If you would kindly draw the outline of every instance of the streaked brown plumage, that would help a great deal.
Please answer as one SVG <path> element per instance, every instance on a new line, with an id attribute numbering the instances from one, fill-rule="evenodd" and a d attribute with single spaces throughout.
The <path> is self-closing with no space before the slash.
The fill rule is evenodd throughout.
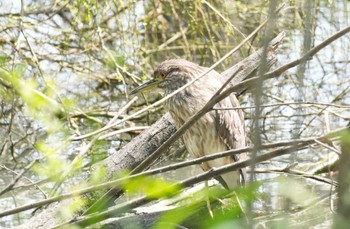
<path id="1" fill-rule="evenodd" d="M 240 148 L 246 146 L 246 137 L 243 113 L 239 108 L 232 110 L 217 110 L 209 112 L 202 117 L 191 127 L 187 130 L 183 136 L 184 143 L 190 154 L 194 157 L 199 157 L 226 150 Z M 169 111 L 175 122 L 177 128 L 181 127 L 191 116 L 201 109 L 224 83 L 223 77 L 213 69 L 205 76 L 166 101 L 165 106 Z M 166 96 L 195 78 L 208 69 L 182 59 L 172 59 L 163 62 L 155 68 L 154 79 L 135 89 L 130 93 L 132 94 L 150 86 L 155 85 L 164 90 Z M 217 178 L 226 188 L 234 188 L 245 181 L 245 170 L 229 172 Z M 245 153 L 232 157 L 221 158 L 201 164 L 202 169 L 207 170 L 234 162 L 246 157 Z M 235 95 L 231 94 L 230 96 L 216 104 L 216 108 L 238 107 L 239 103 Z"/>

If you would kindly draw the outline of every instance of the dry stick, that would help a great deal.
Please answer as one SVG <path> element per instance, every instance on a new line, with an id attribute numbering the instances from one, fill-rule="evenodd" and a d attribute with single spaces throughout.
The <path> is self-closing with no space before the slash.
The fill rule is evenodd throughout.
<path id="1" fill-rule="evenodd" d="M 245 38 L 247 37 L 235 26 L 231 23 L 231 21 L 224 17 L 216 8 L 211 5 L 208 1 L 204 0 L 203 3 L 205 4 L 211 9 L 221 18 L 228 24 L 237 32 L 242 36 Z M 249 41 L 248 43 L 249 47 L 253 49 L 255 51 L 253 46 L 252 46 Z"/>
<path id="2" fill-rule="evenodd" d="M 31 179 L 25 179 L 27 180 L 31 183 L 27 183 L 22 185 L 18 185 L 13 188 L 13 190 L 15 190 L 28 189 L 34 186 L 35 186 L 35 187 L 40 189 L 39 186 L 39 185 L 47 183 L 51 181 L 53 177 L 57 176 L 61 173 L 57 173 L 53 175 L 44 179 L 38 181 L 34 181 L 36 182 L 29 180 Z"/>
<path id="3" fill-rule="evenodd" d="M 22 206 L 17 208 L 4 211 L 0 213 L 0 217 L 10 215 L 16 213 L 45 205 L 62 200 L 70 198 L 88 193 L 102 189 L 111 187 L 119 185 L 123 181 L 142 176 L 147 175 L 154 175 L 160 173 L 165 172 L 184 167 L 195 164 L 199 164 L 207 161 L 216 159 L 222 157 L 231 156 L 235 154 L 242 153 L 252 150 L 252 147 L 246 147 L 244 148 L 236 149 L 218 153 L 188 161 L 178 163 L 168 166 L 146 171 L 145 172 L 133 175 L 108 182 L 94 186 L 65 194 L 34 203 Z M 307 146 L 315 144 L 316 141 L 324 142 L 333 141 L 337 139 L 341 134 L 345 130 L 349 129 L 349 127 L 345 127 L 331 132 L 324 135 L 320 137 L 314 138 L 309 138 L 301 139 L 293 141 L 283 141 L 275 143 L 265 144 L 262 145 L 262 149 L 272 148 L 286 146 L 292 146 L 296 145 L 301 148 L 305 148 Z"/>
<path id="4" fill-rule="evenodd" d="M 331 146 L 322 142 L 316 140 L 315 142 L 328 149 L 333 152 L 334 152 L 338 155 L 341 155 L 341 152 L 333 146 Z"/>
<path id="5" fill-rule="evenodd" d="M 255 169 L 254 172 L 257 173 L 286 173 L 291 175 L 300 176 L 306 178 L 307 178 L 321 182 L 331 185 L 338 186 L 338 182 L 334 181 L 335 180 L 330 179 L 320 176 L 307 173 L 297 170 L 285 168 L 281 169 L 279 168 L 276 168 L 272 169 Z M 249 172 L 248 170 L 247 172 Z"/>
<path id="6" fill-rule="evenodd" d="M 296 60 L 290 62 L 282 66 L 275 70 L 271 71 L 267 73 L 263 76 L 263 80 L 274 78 L 280 75 L 287 70 L 296 66 L 299 64 L 309 60 L 313 56 L 323 48 L 325 47 L 337 39 L 341 37 L 347 33 L 350 32 L 350 26 L 341 30 L 310 50 L 303 56 L 300 58 Z M 260 79 L 259 78 L 257 75 L 257 77 L 253 77 L 242 82 L 229 89 L 230 91 L 241 90 L 246 87 L 249 86 L 253 86 L 256 81 Z"/>
<path id="7" fill-rule="evenodd" d="M 312 200 L 308 199 L 305 203 L 296 208 L 297 211 L 290 211 L 288 214 L 288 218 L 291 219 L 291 217 L 296 217 L 300 218 L 303 212 L 307 212 L 311 210 L 309 209 L 315 210 L 315 205 L 323 204 L 321 203 L 324 202 L 328 202 L 330 197 L 331 199 L 334 195 L 334 193 L 329 193 L 331 194 L 325 194 L 319 197 L 313 198 Z M 257 223 L 258 222 L 268 222 L 274 220 L 278 220 L 282 221 L 285 220 L 285 216 L 282 216 L 280 212 L 278 210 L 276 213 L 254 217 Z M 300 222 L 297 222 L 293 224 L 288 224 L 289 227 L 298 228 L 300 228 Z M 314 218 L 310 219 L 314 221 Z"/>
<path id="8" fill-rule="evenodd" d="M 94 135 L 98 134 L 107 130 L 121 123 L 112 123 L 117 120 L 120 115 L 128 108 L 136 101 L 138 97 L 136 96 L 118 111 L 116 115 L 108 122 L 108 124 L 100 129 L 97 130 L 84 135 L 79 136 L 70 138 L 69 140 L 81 140 Z"/>
<path id="9" fill-rule="evenodd" d="M 316 114 L 318 115 L 325 110 L 330 107 L 340 108 L 345 109 L 350 109 L 350 105 L 345 105 L 328 103 L 314 102 L 285 102 L 283 103 L 268 104 L 259 106 L 262 109 L 272 107 L 276 107 L 287 106 L 293 109 L 298 109 L 292 105 L 306 106 L 322 110 Z M 239 107 L 230 107 L 220 108 L 214 107 L 213 110 L 235 110 L 239 109 L 243 110 L 250 109 L 255 109 L 258 107 L 256 106 L 247 106 L 241 107 L 237 106 Z M 350 118 L 340 114 L 340 113 L 334 110 L 328 110 L 330 109 L 326 110 L 331 114 L 332 114 L 341 118 L 344 120 L 349 120 Z"/>
<path id="10" fill-rule="evenodd" d="M 347 109 L 349 109 L 350 107 L 349 105 L 338 104 L 334 104 L 334 99 L 328 103 L 316 102 L 306 102 L 308 101 L 302 102 L 286 102 L 282 99 L 268 93 L 265 93 L 265 95 L 274 99 L 278 101 L 280 101 L 283 103 L 269 104 L 261 106 L 263 108 L 267 107 L 280 106 L 286 105 L 293 109 L 295 109 L 295 107 L 291 105 L 311 106 L 314 108 L 319 109 L 323 112 L 325 108 L 332 107 Z M 326 111 L 333 115 L 337 116 L 344 120 L 349 120 L 350 118 L 340 114 L 340 113 L 334 110 L 329 110 L 329 109 Z M 250 109 L 255 107 L 253 106 L 251 107 L 242 107 L 242 109 Z M 313 115 L 313 113 L 310 114 Z M 350 89 L 350 84 L 349 87 Z M 315 113 L 318 114 L 320 113 Z"/>
<path id="11" fill-rule="evenodd" d="M 109 217 L 115 217 L 119 214 L 134 208 L 148 203 L 153 200 L 153 199 L 146 195 L 136 199 L 116 206 L 110 209 L 100 213 L 87 217 L 81 219 L 77 218 L 78 221 L 73 222 L 67 222 L 59 225 L 53 228 L 60 227 L 67 224 L 76 225 L 83 227 L 88 226 L 92 224 L 103 220 Z M 248 166 L 252 163 L 252 159 L 248 159 L 240 161 L 234 163 L 216 168 L 212 168 L 211 170 L 202 173 L 197 176 L 189 178 L 175 184 L 173 185 L 177 186 L 188 187 L 192 185 L 206 180 L 213 177 Z M 282 149 L 278 149 L 267 153 L 256 156 L 254 162 L 260 162 L 264 161 L 296 151 L 301 150 L 307 148 L 305 145 L 299 144 L 297 146 L 293 145 Z M 334 137 L 334 133 L 329 133 L 321 138 Z M 350 128 L 343 128 L 339 134 L 343 131 Z"/>
<path id="12" fill-rule="evenodd" d="M 263 50 L 261 60 L 261 66 L 258 68 L 257 73 L 258 78 L 255 84 L 255 89 L 253 90 L 252 97 L 254 104 L 258 107 L 254 111 L 252 115 L 252 128 L 256 129 L 251 133 L 251 141 L 253 146 L 253 150 L 249 157 L 253 160 L 249 167 L 252 169 L 252 173 L 250 175 L 249 182 L 255 182 L 256 178 L 254 171 L 256 164 L 255 159 L 260 150 L 262 144 L 261 135 L 262 133 L 260 120 L 262 115 L 262 109 L 259 108 L 262 102 L 261 98 L 263 94 L 263 85 L 264 81 L 263 76 L 269 69 L 267 59 L 269 54 L 268 43 L 272 37 L 274 28 L 275 28 L 277 20 L 277 14 L 275 13 L 276 5 L 276 0 L 270 0 L 268 8 L 268 14 L 271 19 L 271 23 L 267 25 L 262 37 Z M 248 220 L 252 219 L 253 213 L 252 208 L 252 204 L 248 204 L 247 209 L 247 216 Z M 253 226 L 248 221 L 247 225 Z"/>
<path id="13" fill-rule="evenodd" d="M 134 126 L 132 127 L 126 128 L 110 132 L 105 134 L 98 137 L 98 140 L 102 140 L 112 136 L 116 136 L 115 135 L 127 132 L 137 131 L 144 130 L 149 128 L 149 126 Z"/>
<path id="14" fill-rule="evenodd" d="M 23 7 L 23 0 L 21 2 L 21 13 L 22 17 L 21 18 L 20 31 L 25 39 L 26 42 L 32 55 L 32 58 L 31 58 L 35 64 L 39 72 L 39 74 L 42 79 L 45 86 L 53 90 L 59 101 L 63 104 L 62 100 L 59 93 L 58 93 L 54 87 L 50 86 L 51 85 L 47 83 L 42 70 L 39 63 L 37 56 L 26 34 L 23 29 L 23 16 L 24 12 Z M 63 108 L 64 110 L 64 106 L 60 106 L 61 110 Z M 57 103 L 55 100 L 55 104 L 57 104 Z M 48 18 L 44 20 L 48 20 Z"/>
<path id="15" fill-rule="evenodd" d="M 29 164 L 18 174 L 17 175 L 12 181 L 12 182 L 7 185 L 6 187 L 1 190 L 0 191 L 0 196 L 7 192 L 15 186 L 18 181 L 25 173 L 26 172 L 36 163 L 43 158 L 36 158 L 38 159 L 34 159 L 34 161 L 33 161 Z"/>
<path id="16" fill-rule="evenodd" d="M 234 155 L 251 151 L 254 149 L 250 146 L 242 148 L 229 150 L 209 155 L 174 164 L 146 171 L 135 175 L 132 175 L 128 178 L 133 178 L 144 175 L 154 175 L 158 173 L 163 173 L 169 171 L 174 170 L 196 164 L 200 164 L 207 161 Z M 319 142 L 329 142 L 330 138 L 333 142 L 335 139 L 343 131 L 347 129 L 347 128 L 342 128 L 329 133 L 329 134 L 319 137 L 313 137 L 288 141 L 282 141 L 274 143 L 264 144 L 262 145 L 261 149 L 267 149 L 281 147 L 291 146 L 297 144 L 305 146 L 309 146 L 319 144 Z"/>
<path id="17" fill-rule="evenodd" d="M 298 134 L 299 135 L 300 135 L 310 126 L 312 122 L 324 112 L 329 106 L 328 105 L 324 107 L 307 122 L 302 129 L 300 128 L 301 129 Z M 331 102 L 335 102 L 343 92 L 343 91 L 338 94 L 338 95 L 333 98 Z M 336 114 L 332 112 L 331 113 L 340 117 L 346 120 L 348 120 L 348 118 L 347 117 L 343 117 L 339 114 Z M 350 86 L 349 84 L 348 89 Z"/>
<path id="18" fill-rule="evenodd" d="M 320 106 L 321 106 L 334 107 L 339 108 L 350 109 L 350 105 L 345 105 L 328 103 L 316 102 L 286 102 L 284 103 L 277 103 L 261 105 L 260 108 L 266 108 L 278 106 L 288 106 L 292 108 L 293 108 L 292 104 L 293 105 L 310 106 L 319 105 L 319 107 L 315 107 L 317 108 L 321 108 Z M 214 106 L 213 110 L 232 110 L 243 109 L 241 110 L 249 109 L 253 109 L 258 108 L 255 106 L 247 106 L 243 107 L 231 107 L 215 108 Z"/>
<path id="19" fill-rule="evenodd" d="M 280 67 L 280 68 L 277 69 L 273 71 L 269 72 L 264 75 L 264 78 L 272 78 L 277 76 L 281 74 L 287 70 L 298 65 L 303 62 L 304 62 L 310 59 L 309 58 L 313 56 L 322 49 L 327 46 L 334 41 L 349 32 L 350 32 L 350 26 L 347 27 L 339 31 L 327 39 L 322 42 L 318 45 L 311 49 L 300 58 Z"/>

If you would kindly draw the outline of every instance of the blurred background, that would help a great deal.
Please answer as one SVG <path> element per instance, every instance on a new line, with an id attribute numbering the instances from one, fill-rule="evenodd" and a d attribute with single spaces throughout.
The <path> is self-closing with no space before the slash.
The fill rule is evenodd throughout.
<path id="1" fill-rule="evenodd" d="M 102 140 L 97 140 L 82 159 L 74 161 L 81 148 L 87 145 L 86 140 L 70 141 L 72 136 L 85 134 L 104 127 L 130 99 L 127 94 L 131 89 L 152 77 L 154 67 L 165 59 L 182 58 L 209 67 L 237 45 L 267 18 L 271 2 L 263 0 L 196 0 L 192 1 L 158 0 L 74 0 L 0 0 L 0 196 L 0 211 L 13 208 L 65 192 L 73 187 L 84 186 L 81 179 L 88 176 L 92 165 L 114 153 L 165 113 L 162 106 L 157 107 L 115 127 L 111 131 L 120 131 Z M 259 134 L 263 143 L 267 143 L 322 135 L 347 125 L 350 116 L 349 35 L 346 35 L 323 49 L 305 65 L 290 69 L 279 77 L 264 82 L 261 96 L 262 110 Z M 332 180 L 332 174 L 328 168 L 337 158 L 336 152 L 324 147 L 315 147 L 259 165 L 257 180 L 262 181 L 254 207 L 257 228 L 288 226 L 292 228 L 306 227 L 329 228 L 332 220 L 334 187 L 328 183 L 278 171 L 288 167 L 308 173 L 315 174 L 322 170 L 322 176 Z M 349 24 L 350 2 L 343 0 L 290 0 L 273 2 L 285 5 L 275 21 L 271 37 L 285 30 L 286 36 L 276 55 L 277 61 L 272 70 L 296 59 L 312 47 L 318 44 Z M 215 69 L 221 72 L 248 56 L 262 46 L 263 36 L 262 32 Z M 254 132 L 254 102 L 252 91 L 248 91 L 238 98 L 244 109 L 248 134 L 251 138 Z M 153 166 L 163 165 L 187 159 L 188 155 L 180 141 Z M 159 90 L 141 96 L 120 119 L 161 98 Z M 0 219 L 0 226 L 11 227 L 21 224 L 31 217 L 32 211 L 27 211 Z M 193 166 L 168 174 L 169 178 L 183 178 L 197 173 L 198 167 Z M 71 171 L 63 179 L 58 175 L 67 170 Z M 9 190 L 3 189 L 12 182 L 16 183 Z M 23 172 L 19 180 L 13 179 Z"/>

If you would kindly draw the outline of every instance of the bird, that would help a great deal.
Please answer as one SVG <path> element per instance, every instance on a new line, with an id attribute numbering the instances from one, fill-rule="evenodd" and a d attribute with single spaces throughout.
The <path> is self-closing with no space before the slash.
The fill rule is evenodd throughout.
<path id="1" fill-rule="evenodd" d="M 240 107 L 236 95 L 232 94 L 227 97 L 216 104 L 214 109 L 204 115 L 184 133 L 182 137 L 185 147 L 192 157 L 196 158 L 227 150 L 241 148 L 246 146 L 246 133 L 244 119 L 244 115 L 242 109 L 219 109 L 224 108 Z M 202 108 L 222 86 L 225 82 L 224 77 L 215 70 L 211 70 L 206 75 L 187 87 L 165 101 L 164 108 L 168 110 L 175 123 L 176 128 L 180 128 L 188 119 Z M 183 86 L 208 70 L 209 69 L 184 59 L 170 59 L 162 62 L 155 68 L 153 78 L 145 83 L 132 90 L 129 94 L 130 95 L 145 91 L 155 87 L 161 88 L 165 92 L 164 96 L 168 95 Z M 236 171 L 228 172 L 215 178 L 227 189 L 231 190 L 244 185 L 246 178 L 246 174 L 245 167 Z M 236 155 L 229 156 L 202 163 L 200 166 L 205 171 L 245 159 L 248 156 L 244 153 Z"/>

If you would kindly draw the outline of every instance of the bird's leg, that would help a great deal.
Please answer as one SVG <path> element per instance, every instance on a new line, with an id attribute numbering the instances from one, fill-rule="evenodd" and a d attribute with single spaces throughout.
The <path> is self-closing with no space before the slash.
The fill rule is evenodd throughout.
<path id="1" fill-rule="evenodd" d="M 206 198 L 207 206 L 209 214 L 211 217 L 212 219 L 214 216 L 211 208 L 210 199 L 209 195 L 206 195 Z M 209 188 L 208 182 L 206 179 L 205 183 L 205 187 L 208 194 L 209 194 Z"/>

